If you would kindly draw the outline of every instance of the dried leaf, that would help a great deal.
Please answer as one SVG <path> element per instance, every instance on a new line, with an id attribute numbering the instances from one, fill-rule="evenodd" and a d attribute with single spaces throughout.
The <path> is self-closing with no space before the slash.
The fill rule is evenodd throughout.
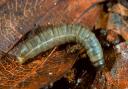
<path id="1" fill-rule="evenodd" d="M 119 3 L 117 4 L 116 4 L 112 7 L 110 11 L 116 13 L 117 13 L 123 16 L 128 16 L 128 8 L 127 8 Z"/>
<path id="2" fill-rule="evenodd" d="M 101 29 L 99 28 L 105 29 L 107 27 L 108 17 L 108 13 L 105 12 L 101 10 L 100 13 L 100 15 L 95 25 L 96 30 L 97 29 Z"/>

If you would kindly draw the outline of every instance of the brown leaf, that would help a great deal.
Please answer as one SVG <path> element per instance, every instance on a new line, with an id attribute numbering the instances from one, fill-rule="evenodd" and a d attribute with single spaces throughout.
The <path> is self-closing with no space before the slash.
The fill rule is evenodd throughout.
<path id="1" fill-rule="evenodd" d="M 98 29 L 103 28 L 101 29 L 106 29 L 108 20 L 108 13 L 107 13 L 102 10 L 100 11 L 100 15 L 95 25 L 95 28 Z"/>
<path id="2" fill-rule="evenodd" d="M 39 88 L 49 84 L 55 81 L 63 76 L 65 72 L 71 68 L 75 61 L 75 56 L 68 55 L 62 51 L 57 51 L 55 52 L 47 58 L 41 56 L 37 58 L 32 62 L 24 65 L 19 65 L 14 59 L 9 57 L 5 57 L 5 58 L 0 60 L 0 82 L 0 88 L 5 89 L 13 88 L 14 89 L 39 89 Z"/>
<path id="3" fill-rule="evenodd" d="M 1 0 L 0 3 L 0 7 L 6 3 L 8 1 L 6 0 Z"/>
<path id="4" fill-rule="evenodd" d="M 111 31 L 108 31 L 107 39 L 109 42 L 113 42 L 116 41 L 117 37 L 118 39 L 118 34 L 113 31 L 109 30 Z"/>
<path id="5" fill-rule="evenodd" d="M 128 8 L 125 7 L 119 3 L 117 4 L 116 4 L 109 10 L 115 13 L 117 13 L 123 16 L 128 16 Z"/>

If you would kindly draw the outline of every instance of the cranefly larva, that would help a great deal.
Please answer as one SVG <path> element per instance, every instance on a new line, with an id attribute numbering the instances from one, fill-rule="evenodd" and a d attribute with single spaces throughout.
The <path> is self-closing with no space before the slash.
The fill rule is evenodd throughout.
<path id="1" fill-rule="evenodd" d="M 80 43 L 86 50 L 87 48 L 87 53 L 90 59 L 90 60 L 95 67 L 99 67 L 104 65 L 103 51 L 102 50 L 101 46 L 99 42 L 95 36 L 89 29 L 89 28 L 82 26 L 78 24 L 73 24 L 69 25 L 62 25 L 55 27 L 48 27 L 47 30 L 42 30 L 39 34 L 34 36 L 33 38 L 26 40 L 24 44 L 22 44 L 17 55 L 17 58 L 18 60 L 21 64 L 26 62 L 27 60 L 32 58 L 38 55 L 39 53 L 44 52 L 56 46 L 63 44 L 67 42 L 75 42 Z"/>

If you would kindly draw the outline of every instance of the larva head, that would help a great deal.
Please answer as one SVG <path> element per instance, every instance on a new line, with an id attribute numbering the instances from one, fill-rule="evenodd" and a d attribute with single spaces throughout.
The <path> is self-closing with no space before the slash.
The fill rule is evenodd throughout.
<path id="1" fill-rule="evenodd" d="M 25 62 L 24 59 L 24 58 L 18 56 L 17 58 L 19 63 L 22 64 Z"/>
<path id="2" fill-rule="evenodd" d="M 20 64 L 22 64 L 26 62 L 26 55 L 28 52 L 28 48 L 26 46 L 22 46 L 20 50 L 19 48 L 19 51 L 17 55 L 17 59 Z"/>
<path id="3" fill-rule="evenodd" d="M 90 60 L 91 61 L 93 66 L 98 70 L 99 68 L 99 70 L 103 68 L 105 63 L 104 60 L 103 53 L 101 49 L 102 48 L 99 48 L 98 46 L 92 49 L 91 47 L 87 52 L 88 56 L 89 56 Z"/>
<path id="4" fill-rule="evenodd" d="M 103 69 L 105 64 L 104 59 L 101 59 L 93 63 L 93 66 L 98 70 L 99 70 Z"/>

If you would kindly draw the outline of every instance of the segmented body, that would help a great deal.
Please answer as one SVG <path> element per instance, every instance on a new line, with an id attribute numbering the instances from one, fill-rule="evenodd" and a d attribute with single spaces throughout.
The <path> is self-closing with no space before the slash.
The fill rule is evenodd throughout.
<path id="1" fill-rule="evenodd" d="M 46 30 L 42 30 L 39 34 L 30 39 L 25 42 L 25 44 L 22 44 L 17 55 L 17 57 L 19 61 L 21 64 L 27 61 L 27 60 L 32 58 L 38 55 L 39 53 L 44 52 L 56 46 L 63 44 L 67 42 L 75 42 L 80 43 L 86 50 L 87 48 L 87 53 L 90 59 L 90 60 L 95 67 L 97 67 L 103 65 L 104 65 L 104 61 L 103 54 L 101 46 L 99 42 L 93 33 L 87 28 L 77 24 L 73 25 L 63 25 L 55 27 L 50 27 Z"/>

